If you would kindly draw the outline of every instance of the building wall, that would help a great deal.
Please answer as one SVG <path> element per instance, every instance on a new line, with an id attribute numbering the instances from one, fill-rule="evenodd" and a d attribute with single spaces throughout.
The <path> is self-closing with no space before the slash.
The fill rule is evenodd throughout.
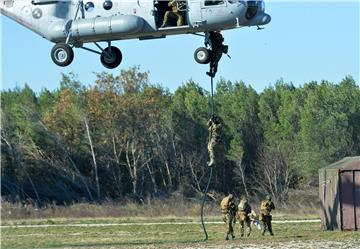
<path id="1" fill-rule="evenodd" d="M 328 230 L 341 229 L 340 214 L 339 190 L 338 185 L 338 169 L 328 169 L 324 168 L 319 170 L 319 185 L 320 203 L 321 207 L 320 209 L 321 225 L 324 230 Z"/>
<path id="2" fill-rule="evenodd" d="M 343 170 L 339 173 L 340 179 L 340 195 L 341 217 L 341 230 L 358 230 L 360 218 L 360 175 L 360 171 L 354 170 Z"/>
<path id="3" fill-rule="evenodd" d="M 359 171 L 355 171 L 355 191 L 355 202 L 356 222 L 356 228 L 359 232 L 360 228 L 360 169 Z"/>

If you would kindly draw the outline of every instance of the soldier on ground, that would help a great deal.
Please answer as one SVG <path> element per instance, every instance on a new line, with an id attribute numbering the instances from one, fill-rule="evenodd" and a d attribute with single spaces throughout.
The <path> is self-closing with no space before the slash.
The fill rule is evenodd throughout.
<path id="1" fill-rule="evenodd" d="M 179 12 L 179 11 L 176 0 L 171 0 L 173 1 L 169 1 L 168 6 L 172 8 L 172 10 L 170 11 L 166 11 L 164 17 L 163 23 L 161 27 L 161 28 L 165 28 L 165 27 L 169 26 L 168 22 L 170 18 L 177 21 L 176 22 L 177 26 L 182 26 L 184 21 L 183 17 Z"/>
<path id="2" fill-rule="evenodd" d="M 240 225 L 239 229 L 240 235 L 242 238 L 244 235 L 245 225 L 246 225 L 248 229 L 247 236 L 248 238 L 250 236 L 251 230 L 251 225 L 250 227 L 251 221 L 251 217 L 249 216 L 253 215 L 253 212 L 248 200 L 245 196 L 242 196 L 240 202 L 238 206 L 238 217 Z"/>
<path id="3" fill-rule="evenodd" d="M 209 159 L 208 166 L 210 167 L 214 165 L 215 163 L 215 156 L 214 147 L 220 142 L 221 136 L 220 138 L 221 124 L 220 119 L 216 115 L 212 115 L 207 124 L 209 132 L 208 147 L 207 145 L 210 161 Z"/>
<path id="4" fill-rule="evenodd" d="M 272 229 L 271 221 L 272 221 L 271 211 L 275 209 L 274 203 L 272 201 L 270 195 L 267 195 L 265 201 L 264 199 L 261 203 L 260 210 L 260 217 L 259 217 L 263 224 L 263 228 L 262 235 L 264 235 L 266 231 L 267 229 L 272 237 L 274 235 Z"/>
<path id="5" fill-rule="evenodd" d="M 223 219 L 226 224 L 226 228 L 227 230 L 225 239 L 228 240 L 229 240 L 229 235 L 231 235 L 231 238 L 234 239 L 235 237 L 234 235 L 233 224 L 235 220 L 236 216 L 236 206 L 233 200 L 234 199 L 232 194 L 229 194 L 229 195 L 222 199 L 220 206 L 221 206 L 221 211 L 223 215 Z M 235 216 L 234 214 L 235 212 Z"/>
<path id="6" fill-rule="evenodd" d="M 210 68 L 209 72 L 206 72 L 207 75 L 213 78 L 217 72 L 218 64 L 221 58 L 223 53 L 227 54 L 228 50 L 228 46 L 224 45 L 223 46 L 224 39 L 222 35 L 219 31 L 213 31 L 209 32 L 209 38 L 211 45 L 211 53 Z"/>

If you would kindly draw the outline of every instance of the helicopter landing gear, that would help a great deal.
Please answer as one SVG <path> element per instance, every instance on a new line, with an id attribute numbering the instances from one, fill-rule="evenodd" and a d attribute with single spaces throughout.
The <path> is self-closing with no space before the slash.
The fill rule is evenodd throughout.
<path id="1" fill-rule="evenodd" d="M 109 69 L 111 69 L 115 68 L 121 63 L 122 59 L 122 54 L 120 50 L 116 47 L 112 46 L 108 46 L 105 50 L 102 51 L 100 58 L 100 60 L 103 66 Z"/>
<path id="2" fill-rule="evenodd" d="M 54 63 L 59 66 L 64 67 L 69 65 L 73 61 L 74 55 L 73 49 L 67 44 L 63 43 L 58 43 L 52 48 L 51 53 L 51 57 Z"/>
<path id="3" fill-rule="evenodd" d="M 210 62 L 211 58 L 211 51 L 208 49 L 204 47 L 199 47 L 201 48 L 196 49 L 194 53 L 194 58 L 197 63 L 202 64 L 208 64 Z"/>
<path id="4" fill-rule="evenodd" d="M 101 51 L 101 52 L 82 46 L 78 46 L 83 49 L 100 55 L 100 60 L 103 66 L 109 69 L 113 69 L 115 68 L 121 63 L 122 59 L 122 55 L 121 51 L 117 47 L 111 46 L 111 42 L 109 40 L 107 48 L 103 49 L 98 43 L 94 42 L 94 43 Z"/>

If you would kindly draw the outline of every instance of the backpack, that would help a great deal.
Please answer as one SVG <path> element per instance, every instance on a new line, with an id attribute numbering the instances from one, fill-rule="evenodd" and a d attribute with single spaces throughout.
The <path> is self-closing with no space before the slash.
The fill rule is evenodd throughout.
<path id="1" fill-rule="evenodd" d="M 223 198 L 220 204 L 220 206 L 221 210 L 226 212 L 228 211 L 228 207 L 229 199 L 230 198 L 227 197 Z"/>
<path id="2" fill-rule="evenodd" d="M 247 201 L 241 200 L 238 206 L 238 210 L 241 211 L 245 211 L 246 208 L 248 204 Z"/>
<path id="3" fill-rule="evenodd" d="M 260 210 L 267 210 L 267 208 L 269 205 L 267 201 L 262 201 L 261 204 Z"/>

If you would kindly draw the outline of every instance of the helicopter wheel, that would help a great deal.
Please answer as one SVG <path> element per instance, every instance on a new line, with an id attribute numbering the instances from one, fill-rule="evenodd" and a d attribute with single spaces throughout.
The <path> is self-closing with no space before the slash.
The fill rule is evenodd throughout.
<path id="1" fill-rule="evenodd" d="M 59 66 L 64 67 L 69 65 L 73 61 L 74 55 L 73 49 L 67 44 L 63 43 L 58 43 L 52 48 L 51 53 L 51 57 L 54 63 Z"/>
<path id="2" fill-rule="evenodd" d="M 103 66 L 109 69 L 111 69 L 115 68 L 121 63 L 122 59 L 122 54 L 120 50 L 116 47 L 112 46 L 108 47 L 101 53 L 100 59 Z"/>
<path id="3" fill-rule="evenodd" d="M 202 64 L 208 64 L 210 62 L 211 56 L 210 52 L 207 48 L 203 47 L 199 47 L 201 48 L 196 49 L 194 53 L 194 58 L 197 63 Z"/>

